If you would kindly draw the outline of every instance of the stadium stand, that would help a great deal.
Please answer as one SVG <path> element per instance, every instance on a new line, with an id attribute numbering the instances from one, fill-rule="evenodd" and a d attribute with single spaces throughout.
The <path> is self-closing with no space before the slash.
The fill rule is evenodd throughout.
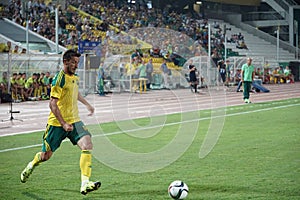
<path id="1" fill-rule="evenodd" d="M 192 15 L 156 8 L 148 9 L 144 6 L 128 5 L 127 1 L 104 1 L 82 0 L 79 5 L 72 1 L 67 1 L 67 5 L 65 9 L 59 6 L 59 44 L 69 49 L 77 49 L 79 41 L 87 41 L 100 42 L 103 44 L 110 44 L 115 52 L 122 51 L 130 55 L 135 50 L 137 44 L 145 44 L 146 48 L 139 48 L 145 54 L 144 61 L 148 62 L 149 58 L 153 57 L 153 65 L 157 72 L 164 58 L 168 60 L 168 67 L 174 70 L 180 70 L 186 60 L 185 58 L 207 55 L 208 51 L 208 24 L 212 25 L 211 45 L 212 51 L 212 57 L 216 64 L 222 59 L 230 57 L 243 57 L 247 56 L 256 57 L 263 57 L 265 61 L 260 61 L 259 66 L 266 70 L 262 73 L 267 77 L 269 68 L 273 68 L 278 67 L 278 63 L 273 56 L 276 55 L 276 47 L 269 42 L 253 35 L 237 27 L 222 20 L 212 19 L 207 19 L 202 15 Z M 48 1 L 32 1 L 28 2 L 28 23 L 29 29 L 54 42 L 55 40 L 55 17 L 54 6 L 50 0 Z M 11 1 L 6 7 L 2 5 L 0 7 L 1 15 L 24 27 L 26 26 L 26 16 L 22 14 L 22 8 L 21 1 Z M 190 37 L 192 43 L 188 47 L 188 52 L 181 48 L 181 41 L 177 38 L 182 38 L 184 34 Z M 162 29 L 175 30 L 179 37 L 162 32 L 153 32 L 154 29 L 158 30 Z M 294 55 L 280 48 L 280 55 L 287 59 L 293 59 Z M 7 47 L 4 43 L 0 43 L 0 51 L 5 52 Z M 265 69 L 260 62 L 269 61 L 269 67 Z M 157 37 L 157 35 L 161 36 L 160 40 L 155 40 L 151 37 Z M 146 31 L 138 31 L 140 28 L 147 28 Z M 227 54 L 225 56 L 225 39 L 226 45 Z M 128 33 L 135 36 L 129 38 Z M 230 29 L 224 30 L 225 26 Z M 235 70 L 231 73 L 235 74 Z"/>

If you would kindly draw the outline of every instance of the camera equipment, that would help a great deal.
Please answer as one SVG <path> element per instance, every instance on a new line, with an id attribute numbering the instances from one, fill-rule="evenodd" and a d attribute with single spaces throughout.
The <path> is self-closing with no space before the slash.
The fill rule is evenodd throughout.
<path id="1" fill-rule="evenodd" d="M 2 122 L 7 121 L 11 121 L 15 120 L 24 121 L 20 119 L 15 119 L 13 116 L 14 113 L 20 113 L 20 111 L 13 111 L 13 101 L 14 100 L 10 99 L 9 104 L 9 108 L 10 108 L 9 112 L 10 114 L 10 118 L 6 120 L 2 120 Z"/>
<path id="2" fill-rule="evenodd" d="M 20 119 L 15 119 L 13 116 L 14 113 L 20 113 L 20 111 L 13 111 L 13 105 L 12 92 L 10 79 L 11 71 L 11 54 L 12 53 L 8 52 L 8 69 L 7 73 L 8 79 L 8 89 L 7 87 L 8 94 L 5 95 L 7 103 L 8 101 L 9 103 L 9 108 L 10 118 L 6 120 L 2 120 L 2 122 L 7 121 L 11 121 L 15 120 L 24 121 Z"/>

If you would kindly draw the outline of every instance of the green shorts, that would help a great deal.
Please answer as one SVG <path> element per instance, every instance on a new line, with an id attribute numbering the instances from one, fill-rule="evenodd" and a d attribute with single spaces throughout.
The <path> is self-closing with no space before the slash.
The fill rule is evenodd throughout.
<path id="1" fill-rule="evenodd" d="M 60 145 L 65 138 L 69 138 L 73 145 L 76 145 L 77 143 L 80 139 L 81 138 L 86 135 L 91 135 L 88 130 L 83 123 L 84 122 L 79 121 L 72 124 L 73 126 L 73 131 L 66 132 L 63 128 L 63 127 L 52 126 L 52 125 L 47 124 L 46 129 L 43 136 L 43 140 L 42 151 L 46 152 L 51 150 L 53 152 L 60 147 Z"/>

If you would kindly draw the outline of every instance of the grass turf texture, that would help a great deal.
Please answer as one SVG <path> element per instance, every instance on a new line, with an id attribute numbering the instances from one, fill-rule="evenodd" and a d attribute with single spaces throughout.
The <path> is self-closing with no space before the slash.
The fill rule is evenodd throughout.
<path id="1" fill-rule="evenodd" d="M 99 191 L 83 196 L 79 193 L 80 181 L 80 173 L 79 164 L 80 150 L 69 142 L 65 142 L 50 160 L 36 168 L 26 184 L 20 183 L 20 173 L 36 152 L 40 150 L 39 146 L 19 150 L 2 152 L 6 149 L 41 144 L 42 133 L 38 133 L 1 137 L 0 142 L 1 176 L 0 181 L 1 185 L 0 199 L 96 199 L 149 200 L 168 199 L 167 188 L 172 181 L 180 179 L 187 183 L 190 191 L 187 199 L 199 200 L 204 199 L 262 199 L 283 200 L 300 199 L 300 126 L 299 121 L 300 105 L 300 99 L 292 99 L 288 100 L 231 107 L 226 108 L 226 118 L 223 130 L 217 144 L 209 155 L 203 159 L 199 159 L 199 150 L 205 136 L 210 120 L 201 121 L 197 135 L 189 149 L 175 162 L 163 169 L 153 172 L 138 174 L 125 173 L 112 169 L 93 159 L 92 180 L 101 180 L 102 186 Z M 173 132 L 177 130 L 178 125 L 170 125 L 163 128 L 161 132 L 150 138 L 144 139 L 139 139 L 123 134 L 114 134 L 108 137 L 120 147 L 135 152 L 150 152 L 165 145 L 172 137 Z M 101 129 L 106 133 L 118 133 L 119 129 L 116 123 L 101 124 Z M 180 121 L 180 114 L 166 115 L 166 123 Z M 141 126 L 151 123 L 149 118 L 133 120 Z M 204 118 L 210 116 L 210 111 L 200 111 L 200 116 Z M 98 126 L 90 126 L 91 132 L 96 133 Z"/>

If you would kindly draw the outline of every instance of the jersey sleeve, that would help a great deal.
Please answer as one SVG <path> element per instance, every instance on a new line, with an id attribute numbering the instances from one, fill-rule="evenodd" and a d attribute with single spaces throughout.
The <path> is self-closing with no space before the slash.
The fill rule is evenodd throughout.
<path id="1" fill-rule="evenodd" d="M 60 99 L 61 95 L 62 95 L 62 91 L 65 84 L 65 74 L 61 71 L 60 73 L 56 74 L 56 75 L 53 80 L 51 90 L 51 97 L 52 97 Z"/>
<path id="2" fill-rule="evenodd" d="M 54 98 L 60 99 L 62 92 L 62 88 L 60 86 L 56 85 L 54 86 L 52 86 L 51 89 L 51 97 L 55 97 Z"/>

